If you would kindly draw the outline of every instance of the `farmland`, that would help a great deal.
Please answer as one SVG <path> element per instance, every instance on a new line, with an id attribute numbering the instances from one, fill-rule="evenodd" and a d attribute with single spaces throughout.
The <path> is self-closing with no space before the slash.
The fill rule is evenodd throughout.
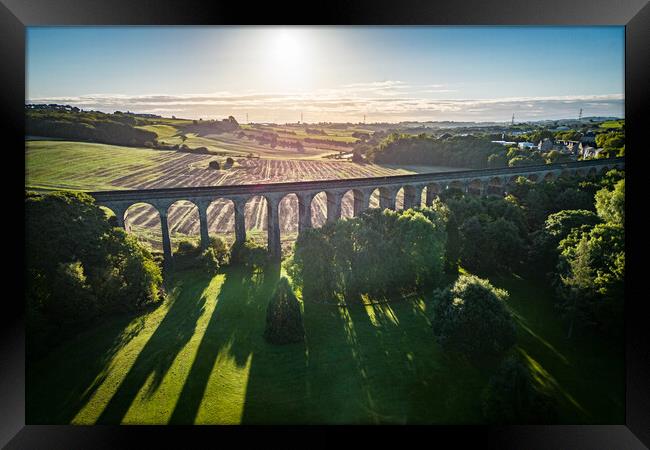
<path id="1" fill-rule="evenodd" d="M 198 154 L 174 151 L 125 147 L 103 144 L 48 140 L 31 140 L 26 142 L 26 185 L 27 189 L 44 190 L 66 189 L 83 191 L 232 185 L 399 175 L 423 170 L 420 166 L 404 168 L 313 158 L 299 159 L 295 151 L 291 152 L 292 159 L 281 159 L 283 150 L 275 150 L 275 158 L 255 158 L 233 157 L 235 162 L 231 168 L 224 170 L 208 169 L 209 161 L 216 160 L 223 164 L 226 155 Z M 160 224 L 157 212 L 150 205 L 136 204 L 127 211 L 126 227 L 155 249 L 161 249 Z M 173 243 L 186 236 L 198 239 L 199 232 L 198 211 L 190 202 L 177 202 L 169 210 L 169 225 Z M 214 201 L 208 210 L 209 232 L 230 240 L 234 232 L 234 214 L 232 202 L 221 199 Z M 246 206 L 246 228 L 254 235 L 265 241 L 262 231 L 266 229 L 265 199 L 255 196 Z M 281 232 L 283 241 L 292 240 L 297 230 L 297 197 L 288 195 L 280 205 Z M 326 212 L 325 193 L 316 196 L 312 204 L 312 219 L 316 227 L 324 223 Z M 171 142 L 175 128 L 167 125 L 154 125 L 164 138 Z M 349 192 L 343 199 L 342 211 L 344 216 L 352 215 L 352 198 Z M 371 200 L 371 206 L 378 206 L 378 198 L 376 193 Z M 424 170 L 439 171 L 451 169 L 430 167 Z M 188 137 L 186 142 L 196 139 L 211 139 L 203 137 Z M 398 195 L 398 206 L 402 200 Z"/>

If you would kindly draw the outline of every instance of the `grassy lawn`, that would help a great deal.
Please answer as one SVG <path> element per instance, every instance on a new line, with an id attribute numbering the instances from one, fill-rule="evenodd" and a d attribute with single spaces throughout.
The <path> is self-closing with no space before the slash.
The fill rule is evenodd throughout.
<path id="1" fill-rule="evenodd" d="M 277 267 L 253 278 L 236 269 L 229 269 L 212 278 L 197 272 L 178 272 L 168 282 L 170 295 L 162 305 L 140 317 L 111 316 L 27 366 L 27 424 L 54 423 L 157 423 L 477 423 L 481 422 L 480 394 L 493 368 L 476 368 L 468 361 L 443 353 L 431 335 L 429 299 L 400 299 L 388 304 L 344 308 L 310 303 L 304 304 L 306 343 L 272 347 L 263 340 L 266 306 L 280 271 Z M 517 350 L 525 355 L 538 376 L 551 387 L 560 401 L 560 420 L 565 423 L 624 423 L 623 348 L 592 337 L 565 339 L 566 329 L 553 312 L 548 290 L 512 276 L 494 283 L 511 291 L 511 306 L 520 324 Z"/>

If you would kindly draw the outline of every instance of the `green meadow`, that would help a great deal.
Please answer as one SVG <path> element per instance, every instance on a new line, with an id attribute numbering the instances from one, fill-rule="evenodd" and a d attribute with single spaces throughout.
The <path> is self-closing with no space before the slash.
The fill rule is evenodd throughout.
<path id="1" fill-rule="evenodd" d="M 237 424 L 282 423 L 328 424 L 481 423 L 481 393 L 495 366 L 479 364 L 443 352 L 434 339 L 430 325 L 430 296 L 395 299 L 389 303 L 343 307 L 303 302 L 306 342 L 281 346 L 268 345 L 263 338 L 266 306 L 281 270 L 277 266 L 252 277 L 233 267 L 211 278 L 197 271 L 178 272 L 167 281 L 168 297 L 162 305 L 139 317 L 110 316 L 83 332 L 76 334 L 44 357 L 27 362 L 27 424 L 118 424 Z M 521 353 L 540 382 L 550 388 L 559 401 L 561 423 L 624 423 L 624 395 L 623 346 L 588 335 L 566 339 L 566 326 L 555 317 L 549 292 L 532 282 L 513 276 L 492 281 L 511 292 L 510 307 L 518 322 L 518 343 L 512 351 Z"/>

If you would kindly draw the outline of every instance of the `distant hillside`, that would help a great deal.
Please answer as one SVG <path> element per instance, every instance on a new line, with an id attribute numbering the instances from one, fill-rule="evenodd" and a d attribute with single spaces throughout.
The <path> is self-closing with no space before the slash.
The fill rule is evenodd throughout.
<path id="1" fill-rule="evenodd" d="M 140 118 L 133 114 L 117 112 L 110 114 L 93 111 L 83 111 L 78 108 L 61 105 L 26 105 L 26 135 L 50 137 L 76 141 L 93 142 L 108 144 L 128 146 L 152 146 L 156 143 L 157 137 L 156 133 L 136 128 L 136 126 L 149 123 L 146 119 Z"/>

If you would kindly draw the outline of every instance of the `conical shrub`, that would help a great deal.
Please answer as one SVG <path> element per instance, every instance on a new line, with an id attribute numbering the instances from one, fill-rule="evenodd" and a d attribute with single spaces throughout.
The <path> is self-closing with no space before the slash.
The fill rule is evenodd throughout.
<path id="1" fill-rule="evenodd" d="M 270 343 L 275 344 L 284 344 L 304 341 L 304 328 L 301 307 L 286 277 L 281 277 L 267 308 L 266 328 L 264 335 L 265 339 Z"/>

